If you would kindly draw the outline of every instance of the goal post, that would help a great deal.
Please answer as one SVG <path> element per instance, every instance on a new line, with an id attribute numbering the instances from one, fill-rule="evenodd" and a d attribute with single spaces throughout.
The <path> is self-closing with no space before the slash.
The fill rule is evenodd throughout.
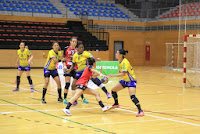
<path id="1" fill-rule="evenodd" d="M 192 87 L 200 87 L 200 34 L 188 34 L 190 35 L 185 35 L 184 40 L 184 46 L 183 51 L 184 49 L 183 60 L 183 88 Z"/>

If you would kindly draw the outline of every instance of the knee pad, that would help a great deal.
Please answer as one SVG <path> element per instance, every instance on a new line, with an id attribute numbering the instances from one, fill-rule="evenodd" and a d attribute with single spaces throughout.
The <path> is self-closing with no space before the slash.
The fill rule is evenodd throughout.
<path id="1" fill-rule="evenodd" d="M 92 78 L 92 81 L 98 86 L 100 86 L 102 84 L 100 80 L 98 79 L 100 78 Z"/>
<path id="2" fill-rule="evenodd" d="M 65 89 L 69 89 L 70 83 L 67 82 L 65 86 Z"/>

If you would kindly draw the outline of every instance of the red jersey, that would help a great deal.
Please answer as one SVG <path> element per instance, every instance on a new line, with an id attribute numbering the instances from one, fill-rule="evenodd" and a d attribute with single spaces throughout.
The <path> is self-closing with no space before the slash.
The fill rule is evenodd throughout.
<path id="1" fill-rule="evenodd" d="M 81 77 L 80 77 L 76 83 L 76 85 L 83 85 L 87 87 L 87 85 L 86 85 L 88 81 L 89 81 L 93 74 L 94 73 L 90 70 L 95 68 L 92 67 L 94 66 L 88 65 L 90 66 L 86 67 Z"/>
<path id="2" fill-rule="evenodd" d="M 72 64 L 72 61 L 73 55 L 77 52 L 79 51 L 75 48 L 76 49 L 71 49 L 71 46 L 66 46 L 64 49 L 63 53 L 63 57 L 66 57 L 66 65 L 69 69 L 70 68 Z M 78 69 L 77 64 L 74 69 Z"/>

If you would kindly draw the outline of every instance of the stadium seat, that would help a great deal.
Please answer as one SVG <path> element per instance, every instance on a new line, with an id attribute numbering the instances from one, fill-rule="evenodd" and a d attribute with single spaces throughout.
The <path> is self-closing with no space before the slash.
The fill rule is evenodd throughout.
<path id="1" fill-rule="evenodd" d="M 94 9 L 100 9 L 98 7 L 94 6 Z"/>
<path id="2" fill-rule="evenodd" d="M 44 13 L 44 11 L 40 9 L 38 9 L 39 14 L 40 13 Z"/>
<path id="3" fill-rule="evenodd" d="M 88 6 L 89 9 L 93 9 L 93 7 L 92 6 Z"/>
<path id="4" fill-rule="evenodd" d="M 91 16 L 92 16 L 92 13 L 89 13 L 86 15 Z"/>
<path id="5" fill-rule="evenodd" d="M 42 3 L 43 6 L 48 6 L 47 3 Z"/>
<path id="6" fill-rule="evenodd" d="M 106 2 L 105 6 L 110 7 L 111 5 L 107 3 Z"/>
<path id="7" fill-rule="evenodd" d="M 68 4 L 72 4 L 72 2 L 71 1 L 67 1 Z"/>
<path id="8" fill-rule="evenodd" d="M 8 7 L 8 4 L 4 3 L 3 2 L 3 7 Z"/>
<path id="9" fill-rule="evenodd" d="M 98 16 L 103 17 L 103 14 L 102 13 L 98 13 Z"/>
<path id="10" fill-rule="evenodd" d="M 77 1 L 73 1 L 73 4 L 78 4 Z"/>
<path id="11" fill-rule="evenodd" d="M 73 8 L 69 8 L 70 11 L 75 11 L 75 9 Z"/>
<path id="12" fill-rule="evenodd" d="M 87 6 L 83 6 L 82 8 L 87 8 Z"/>
<path id="13" fill-rule="evenodd" d="M 88 2 L 84 2 L 85 5 L 89 5 L 89 3 Z"/>
<path id="14" fill-rule="evenodd" d="M 12 2 L 10 0 L 6 0 L 6 3 L 10 4 Z"/>
<path id="15" fill-rule="evenodd" d="M 70 7 L 70 5 L 68 4 L 66 4 L 65 7 Z"/>
<path id="16" fill-rule="evenodd" d="M 52 7 L 53 10 L 57 10 L 57 8 L 56 7 Z"/>
<path id="17" fill-rule="evenodd" d="M 22 7 L 18 4 L 16 4 L 16 8 L 20 8 Z"/>
<path id="18" fill-rule="evenodd" d="M 35 9 L 39 9 L 39 6 L 34 6 Z"/>
<path id="19" fill-rule="evenodd" d="M 115 7 L 115 5 L 113 4 L 110 5 L 113 7 Z"/>
<path id="20" fill-rule="evenodd" d="M 49 2 L 49 0 L 44 0 L 45 2 Z"/>
<path id="21" fill-rule="evenodd" d="M 26 11 L 22 8 L 20 8 L 19 10 L 20 12 L 24 12 Z"/>
<path id="22" fill-rule="evenodd" d="M 109 14 L 109 17 L 114 17 L 114 15 L 113 14 Z"/>
<path id="23" fill-rule="evenodd" d="M 106 10 L 104 10 L 104 14 L 105 12 L 106 14 L 110 12 Z"/>
<path id="24" fill-rule="evenodd" d="M 60 2 L 64 4 L 67 3 L 63 0 Z"/>
<path id="25" fill-rule="evenodd" d="M 25 3 L 24 1 L 24 4 L 29 5 L 30 3 L 26 1 Z"/>
<path id="26" fill-rule="evenodd" d="M 93 12 L 92 15 L 93 16 L 98 16 L 98 14 Z"/>
<path id="27" fill-rule="evenodd" d="M 44 13 L 50 13 L 50 11 L 46 10 L 44 10 Z"/>
<path id="28" fill-rule="evenodd" d="M 4 0 L 0 0 L 0 3 L 4 3 Z"/>
<path id="29" fill-rule="evenodd" d="M 78 8 L 76 8 L 75 11 L 80 12 L 80 9 Z"/>
<path id="30" fill-rule="evenodd" d="M 120 16 L 118 14 L 114 14 L 114 17 L 119 18 Z"/>
<path id="31" fill-rule="evenodd" d="M 120 15 L 121 18 L 125 18 L 125 15 Z"/>
<path id="32" fill-rule="evenodd" d="M 93 11 L 94 13 L 99 12 L 95 9 L 93 9 Z"/>
<path id="33" fill-rule="evenodd" d="M 26 8 L 26 5 L 22 5 L 22 8 Z"/>
<path id="34" fill-rule="evenodd" d="M 13 8 L 13 11 L 18 11 L 18 9 L 17 8 Z"/>
<path id="35" fill-rule="evenodd" d="M 102 15 L 105 17 L 109 17 L 109 15 L 105 13 Z"/>
<path id="36" fill-rule="evenodd" d="M 41 6 L 41 3 L 37 2 L 36 4 L 39 6 Z"/>
<path id="37" fill-rule="evenodd" d="M 19 1 L 18 4 L 25 4 L 21 1 Z"/>
<path id="38" fill-rule="evenodd" d="M 83 8 L 81 10 L 82 12 L 86 12 L 87 10 Z"/>
<path id="39" fill-rule="evenodd" d="M 12 4 L 9 4 L 9 7 L 16 7 Z"/>
<path id="40" fill-rule="evenodd" d="M 99 3 L 95 3 L 96 6 L 100 6 L 100 4 Z"/>
<path id="41" fill-rule="evenodd" d="M 83 7 L 79 5 L 75 6 L 78 8 L 82 8 Z"/>
<path id="42" fill-rule="evenodd" d="M 75 15 L 80 15 L 80 12 L 74 12 Z"/>
<path id="43" fill-rule="evenodd" d="M 27 9 L 24 11 L 28 12 L 32 12 L 32 10 L 31 9 Z"/>
<path id="44" fill-rule="evenodd" d="M 47 6 L 46 8 L 47 10 L 51 10 L 51 7 Z"/>
<path id="45" fill-rule="evenodd" d="M 48 5 L 49 6 L 53 6 L 50 2 Z"/>
<path id="46" fill-rule="evenodd" d="M 87 9 L 87 12 L 92 12 L 92 10 L 91 9 Z"/>
<path id="47" fill-rule="evenodd" d="M 17 4 L 17 1 L 12 1 L 13 4 Z"/>
<path id="48" fill-rule="evenodd" d="M 12 10 L 9 6 L 8 8 L 7 6 L 6 11 L 12 11 Z"/>
<path id="49" fill-rule="evenodd" d="M 73 4 L 70 6 L 74 8 L 77 7 Z"/>
<path id="50" fill-rule="evenodd" d="M 34 12 L 32 13 L 36 13 L 39 12 L 35 9 L 31 10 Z"/>
<path id="51" fill-rule="evenodd" d="M 32 9 L 33 8 L 32 5 L 28 5 L 28 8 Z"/>

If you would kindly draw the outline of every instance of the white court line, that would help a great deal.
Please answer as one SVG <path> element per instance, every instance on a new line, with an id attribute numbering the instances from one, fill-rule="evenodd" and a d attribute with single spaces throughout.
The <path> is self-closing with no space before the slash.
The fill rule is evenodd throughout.
<path id="1" fill-rule="evenodd" d="M 200 108 L 193 108 L 191 109 L 180 109 L 172 110 L 168 110 L 158 111 L 146 112 L 144 113 L 151 113 L 154 112 L 152 113 L 157 112 L 163 112 L 176 111 L 183 111 L 196 110 L 200 109 Z"/>
<path id="2" fill-rule="evenodd" d="M 42 104 L 19 104 L 15 105 L 11 104 L 0 104 L 0 106 L 3 105 L 9 105 L 7 106 L 12 105 L 13 106 L 22 105 L 26 106 L 27 105 L 44 105 Z"/>
<path id="3" fill-rule="evenodd" d="M 183 121 L 173 119 L 169 118 L 162 117 L 158 116 L 150 115 L 151 114 L 146 114 L 144 115 L 148 116 L 161 119 L 165 120 L 174 121 L 172 122 L 177 122 L 190 125 L 196 126 L 200 126 L 200 124 L 191 123 Z M 130 112 L 136 114 L 138 113 L 130 110 L 120 109 L 122 108 L 115 108 L 118 110 Z"/>
<path id="4" fill-rule="evenodd" d="M 103 123 L 89 124 L 86 125 L 107 125 L 120 124 L 128 123 L 137 122 L 147 122 L 154 121 L 165 120 L 163 119 L 156 119 L 154 120 L 147 120 L 133 121 L 119 122 L 107 123 Z"/>
<path id="5" fill-rule="evenodd" d="M 13 95 L 0 95 L 0 97 L 9 96 L 15 96 Z"/>
<path id="6" fill-rule="evenodd" d="M 35 111 L 34 110 L 28 111 L 14 111 L 4 112 L 0 112 L 0 114 L 5 114 L 14 113 L 18 113 L 25 112 L 23 113 L 27 112 L 31 112 L 44 111 L 46 112 L 51 111 L 62 111 L 62 109 L 55 109 L 43 110 L 39 110 L 35 109 Z M 83 110 L 88 109 L 98 109 L 101 107 L 93 107 L 91 108 L 80 108 L 70 109 L 70 111 L 72 110 L 76 110 L 85 109 Z M 39 105 L 43 105 L 45 104 L 41 104 Z"/>

